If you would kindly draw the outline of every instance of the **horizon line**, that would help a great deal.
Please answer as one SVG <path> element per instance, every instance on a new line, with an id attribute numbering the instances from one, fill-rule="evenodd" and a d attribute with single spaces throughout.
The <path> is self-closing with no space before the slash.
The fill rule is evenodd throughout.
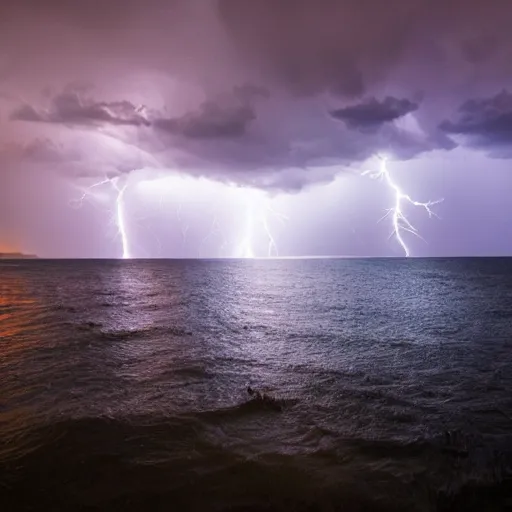
<path id="1" fill-rule="evenodd" d="M 299 256 L 259 257 L 244 258 L 236 257 L 140 257 L 133 258 L 99 257 L 43 257 L 31 254 L 26 256 L 31 256 L 18 258 L 0 257 L 0 261 L 95 261 L 150 261 L 154 260 L 159 261 L 251 261 L 255 260 L 259 261 L 272 260 L 330 260 L 341 259 L 354 260 L 391 259 L 395 260 L 418 259 L 440 259 L 499 258 L 512 258 L 512 255 L 467 255 L 423 256 L 360 256 L 326 255 L 317 256 L 313 255 Z"/>

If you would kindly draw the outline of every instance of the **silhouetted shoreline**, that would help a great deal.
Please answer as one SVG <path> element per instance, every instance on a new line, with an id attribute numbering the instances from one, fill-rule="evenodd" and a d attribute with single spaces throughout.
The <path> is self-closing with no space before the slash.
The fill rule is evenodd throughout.
<path id="1" fill-rule="evenodd" d="M 38 259 L 37 255 L 30 254 L 16 253 L 0 253 L 0 259 L 2 260 L 6 260 L 31 259 Z"/>

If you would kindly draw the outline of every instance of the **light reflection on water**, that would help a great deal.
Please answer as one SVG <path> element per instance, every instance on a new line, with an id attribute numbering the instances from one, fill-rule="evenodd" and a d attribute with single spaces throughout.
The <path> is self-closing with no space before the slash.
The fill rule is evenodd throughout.
<path id="1" fill-rule="evenodd" d="M 341 460 L 345 477 L 364 470 L 370 480 L 377 466 L 376 480 L 423 472 L 432 486 L 440 485 L 453 474 L 441 455 L 439 441 L 448 429 L 459 429 L 474 436 L 485 436 L 475 453 L 482 466 L 475 467 L 472 451 L 461 471 L 481 476 L 495 460 L 486 455 L 491 450 L 507 450 L 510 445 L 512 370 L 512 263 L 507 260 L 256 260 L 228 261 L 25 262 L 18 267 L 0 267 L 0 397 L 0 427 L 9 443 L 9 455 L 28 452 L 48 434 L 34 433 L 56 422 L 104 418 L 130 425 L 151 449 L 118 447 L 129 458 L 165 461 L 184 455 L 185 436 L 195 435 L 194 448 L 207 466 L 215 462 L 196 446 L 222 447 L 234 457 L 292 456 L 295 464 L 311 464 L 310 456 L 326 471 L 340 471 Z M 248 383 L 283 400 L 283 411 L 270 417 L 266 411 L 251 408 L 245 390 Z M 159 430 L 150 434 L 144 430 L 148 423 Z M 103 426 L 95 426 L 100 445 Z M 409 451 L 410 443 L 427 443 Z"/>

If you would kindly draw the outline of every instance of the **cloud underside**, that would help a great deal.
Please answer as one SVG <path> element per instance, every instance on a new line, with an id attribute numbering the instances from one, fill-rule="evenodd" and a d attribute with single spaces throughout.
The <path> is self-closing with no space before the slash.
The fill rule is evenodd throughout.
<path id="1" fill-rule="evenodd" d="M 418 105 L 407 99 L 399 99 L 392 97 L 387 97 L 381 102 L 374 98 L 362 103 L 336 110 L 331 112 L 333 118 L 344 121 L 348 127 L 362 131 L 376 131 L 385 123 L 394 121 L 418 109 Z"/>
<path id="2" fill-rule="evenodd" d="M 456 120 L 447 120 L 441 123 L 440 128 L 450 135 L 461 137 L 465 145 L 473 147 L 487 151 L 492 156 L 506 158 L 512 157 L 512 94 L 504 90 L 493 97 L 469 100 L 463 103 L 458 110 Z"/>
<path id="3" fill-rule="evenodd" d="M 118 166 L 120 173 L 142 168 L 168 169 L 269 188 L 298 190 L 307 185 L 328 180 L 347 167 L 359 164 L 378 152 L 392 153 L 396 158 L 411 158 L 438 145 L 432 138 L 422 137 L 394 125 L 394 121 L 413 112 L 419 106 L 406 99 L 387 97 L 381 101 L 375 98 L 364 99 L 345 108 L 327 112 L 319 106 L 314 111 L 315 116 L 304 123 L 300 115 L 288 110 L 284 116 L 274 111 L 272 97 L 267 89 L 247 84 L 234 88 L 231 92 L 203 102 L 196 109 L 176 117 L 167 116 L 156 110 L 124 100 L 112 102 L 98 101 L 82 91 L 69 88 L 50 99 L 45 109 L 25 104 L 15 109 L 10 116 L 11 121 L 58 126 L 72 134 L 67 149 L 65 142 L 58 147 L 50 138 L 25 146 L 26 157 L 32 161 L 59 163 L 59 156 L 68 168 L 73 167 L 81 176 L 94 153 L 94 168 L 112 171 L 120 148 L 126 147 Z M 105 166 L 98 164 L 103 157 Z M 112 143 L 103 140 L 107 135 Z M 297 123 L 291 120 L 297 114 Z"/>
<path id="4" fill-rule="evenodd" d="M 126 173 L 135 168 L 166 169 L 269 188 L 292 190 L 327 179 L 348 166 L 356 167 L 376 153 L 386 153 L 390 158 L 409 159 L 436 149 L 449 150 L 461 143 L 500 156 L 509 156 L 512 113 L 510 93 L 492 94 L 509 84 L 511 71 L 507 49 L 512 43 L 509 0 L 390 0 L 384 9 L 381 0 L 218 0 L 206 3 L 199 0 L 113 0 L 99 12 L 93 1 L 80 4 L 51 0 L 43 5 L 35 0 L 20 2 L 5 0 L 0 6 L 0 106 L 8 105 L 7 118 L 0 119 L 0 152 L 7 131 L 23 132 L 25 142 L 4 151 L 6 155 L 81 176 L 107 173 Z M 25 94 L 35 77 L 42 82 L 33 88 L 45 93 Z M 136 80 L 149 75 L 146 91 Z M 79 80 L 89 80 L 94 86 L 77 85 Z"/>

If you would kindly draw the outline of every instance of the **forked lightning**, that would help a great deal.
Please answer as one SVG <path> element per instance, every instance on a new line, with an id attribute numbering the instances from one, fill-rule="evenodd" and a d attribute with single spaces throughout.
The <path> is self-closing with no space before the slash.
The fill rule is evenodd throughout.
<path id="1" fill-rule="evenodd" d="M 399 188 L 392 178 L 387 167 L 387 161 L 385 157 L 380 157 L 380 164 L 379 171 L 366 171 L 361 174 L 364 176 L 368 176 L 373 179 L 379 179 L 385 182 L 389 189 L 394 193 L 395 199 L 394 206 L 388 209 L 385 215 L 378 221 L 380 222 L 390 216 L 392 217 L 393 231 L 390 236 L 395 236 L 406 257 L 410 257 L 410 250 L 404 239 L 404 233 L 408 232 L 423 240 L 416 227 L 411 224 L 404 212 L 404 205 L 407 204 L 417 207 L 423 208 L 427 213 L 429 217 L 433 216 L 438 217 L 436 213 L 430 207 L 443 201 L 443 199 L 434 201 L 420 202 L 413 199 Z"/>
<path id="2" fill-rule="evenodd" d="M 78 207 L 82 206 L 83 202 L 90 194 L 92 190 L 104 185 L 109 184 L 114 188 L 117 193 L 116 200 L 116 224 L 122 244 L 122 259 L 131 259 L 127 230 L 126 227 L 124 201 L 124 196 L 127 186 L 127 182 L 122 186 L 119 185 L 119 177 L 115 177 L 113 178 L 106 178 L 87 187 L 80 198 L 72 203 Z"/>

